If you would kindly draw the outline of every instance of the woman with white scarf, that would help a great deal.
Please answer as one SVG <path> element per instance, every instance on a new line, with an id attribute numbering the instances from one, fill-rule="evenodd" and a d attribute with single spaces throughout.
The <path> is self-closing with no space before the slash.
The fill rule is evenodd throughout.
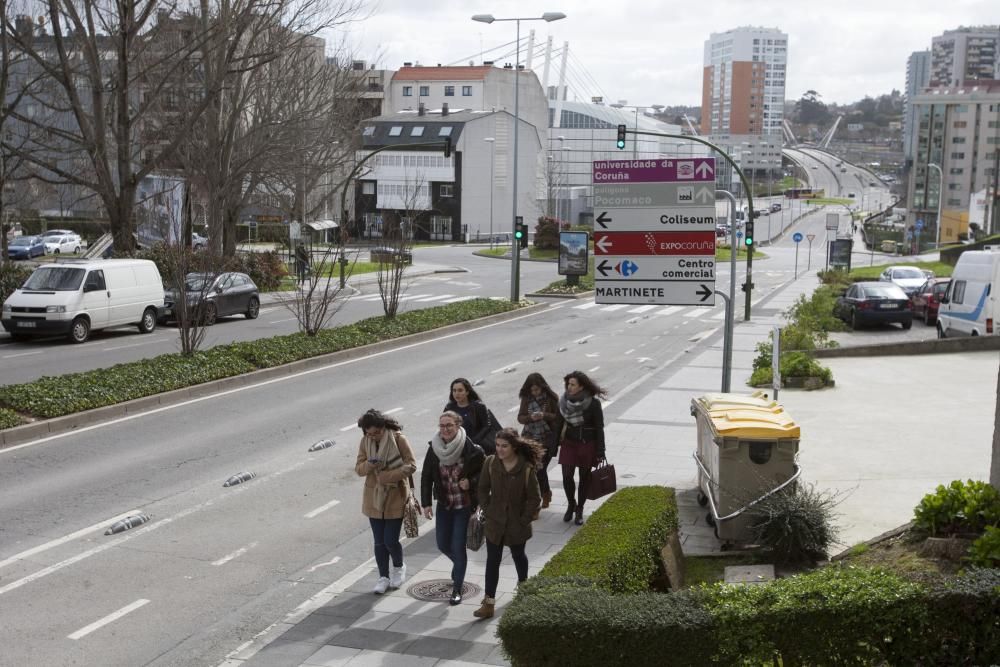
<path id="1" fill-rule="evenodd" d="M 439 418 L 439 430 L 429 443 L 429 448 L 424 460 L 421 475 L 421 507 L 426 518 L 433 519 L 432 499 L 438 499 L 435 529 L 438 549 L 453 562 L 452 573 L 453 590 L 449 601 L 452 606 L 462 603 L 464 582 L 467 565 L 466 536 L 469 519 L 478 504 L 476 494 L 478 480 L 485 456 L 483 450 L 467 436 L 461 415 L 453 411 L 446 411 Z"/>
<path id="2" fill-rule="evenodd" d="M 406 576 L 406 567 L 403 561 L 403 551 L 399 540 L 405 503 L 410 493 L 410 480 L 416 469 L 414 456 L 398 422 L 371 408 L 357 422 L 363 433 L 356 461 L 356 473 L 365 478 L 362 508 L 363 514 L 369 518 L 374 538 L 374 554 L 380 576 L 372 592 L 382 595 L 390 588 L 400 588 Z M 390 558 L 393 566 L 390 572 Z"/>
<path id="3" fill-rule="evenodd" d="M 559 410 L 561 419 L 559 460 L 563 474 L 563 484 L 568 504 L 563 520 L 568 522 L 575 517 L 575 525 L 583 525 L 583 508 L 591 470 L 605 457 L 604 419 L 600 399 L 606 397 L 606 391 L 581 371 L 574 371 L 564 376 L 565 392 L 559 399 Z M 574 470 L 579 470 L 579 488 L 574 481 Z"/>

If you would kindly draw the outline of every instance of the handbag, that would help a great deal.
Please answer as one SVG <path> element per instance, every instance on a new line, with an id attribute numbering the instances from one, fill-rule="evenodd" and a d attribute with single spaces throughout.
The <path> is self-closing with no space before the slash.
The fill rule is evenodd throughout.
<path id="1" fill-rule="evenodd" d="M 604 496 L 614 493 L 617 489 L 615 467 L 607 462 L 606 460 L 602 460 L 595 469 L 591 471 L 586 491 L 586 498 L 590 500 L 596 500 Z"/>
<path id="2" fill-rule="evenodd" d="M 485 540 L 484 521 L 483 513 L 481 508 L 477 508 L 471 515 L 467 525 L 466 544 L 467 549 L 474 551 L 478 551 L 482 546 Z"/>
<path id="3" fill-rule="evenodd" d="M 487 409 L 488 423 L 488 430 L 482 439 L 486 442 L 478 443 L 484 451 L 485 455 L 490 455 L 495 454 L 496 448 L 495 441 L 496 435 L 504 428 L 491 410 Z"/>
<path id="4" fill-rule="evenodd" d="M 403 513 L 403 526 L 405 537 L 410 538 L 416 538 L 419 534 L 419 528 L 418 519 L 420 512 L 419 504 L 411 483 L 407 498 L 404 504 Z"/>

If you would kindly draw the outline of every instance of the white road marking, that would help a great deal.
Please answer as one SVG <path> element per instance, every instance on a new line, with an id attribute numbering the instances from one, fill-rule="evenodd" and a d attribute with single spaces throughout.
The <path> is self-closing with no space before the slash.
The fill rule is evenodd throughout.
<path id="1" fill-rule="evenodd" d="M 587 371 L 587 373 L 593 373 L 600 369 L 600 366 L 595 366 Z"/>
<path id="2" fill-rule="evenodd" d="M 680 306 L 669 306 L 664 308 L 656 313 L 658 315 L 670 315 L 678 312 L 684 309 Z"/>
<path id="3" fill-rule="evenodd" d="M 473 299 L 477 297 L 472 296 L 462 296 L 444 300 L 443 303 L 454 303 Z"/>
<path id="4" fill-rule="evenodd" d="M 586 302 L 579 305 L 572 307 L 575 309 L 588 310 L 599 305 L 595 302 Z"/>
<path id="5" fill-rule="evenodd" d="M 256 546 L 259 542 L 254 542 L 244 547 L 243 547 L 217 560 L 212 562 L 212 566 L 221 566 L 246 553 L 250 549 Z"/>
<path id="6" fill-rule="evenodd" d="M 574 341 L 578 344 L 583 344 L 595 335 L 591 334 L 590 334 Z"/>
<path id="7" fill-rule="evenodd" d="M 691 342 L 697 342 L 709 336 L 714 333 L 717 329 L 710 329 L 712 330 L 703 331 L 688 339 L 690 343 Z"/>
<path id="8" fill-rule="evenodd" d="M 513 407 L 508 409 L 507 411 L 508 413 L 512 413 L 519 410 L 520 409 L 520 405 L 518 404 Z"/>
<path id="9" fill-rule="evenodd" d="M 613 312 L 625 308 L 627 304 L 615 304 L 602 308 L 602 312 Z"/>
<path id="10" fill-rule="evenodd" d="M 632 309 L 628 311 L 629 313 L 638 314 L 644 313 L 659 307 L 658 305 L 644 305 Z"/>
<path id="11" fill-rule="evenodd" d="M 494 370 L 489 373 L 493 374 L 505 371 L 509 368 L 515 367 L 522 363 L 521 361 L 517 361 Z"/>
<path id="12" fill-rule="evenodd" d="M 694 318 L 699 317 L 704 314 L 705 310 L 699 307 L 695 307 L 681 314 L 686 318 Z"/>
<path id="13" fill-rule="evenodd" d="M 311 511 L 304 515 L 304 518 L 309 519 L 315 518 L 315 517 L 329 509 L 339 504 L 341 502 L 338 500 L 333 500 Z"/>
<path id="14" fill-rule="evenodd" d="M 724 310 L 720 312 L 715 314 L 710 318 L 714 320 L 719 320 L 724 319 L 726 314 Z"/>
<path id="15" fill-rule="evenodd" d="M 383 412 L 384 415 L 388 415 L 400 412 L 405 409 L 402 407 L 397 407 Z"/>
<path id="16" fill-rule="evenodd" d="M 142 342 L 110 347 L 102 348 L 101 351 L 112 351 L 124 349 L 129 348 L 137 347 L 150 344 L 157 344 L 162 341 L 156 340 L 151 340 Z"/>
<path id="17" fill-rule="evenodd" d="M 269 324 L 275 324 L 296 321 L 298 320 L 297 316 L 292 318 L 288 318 L 274 321 L 269 321 Z"/>
<path id="18" fill-rule="evenodd" d="M 6 355 L 1 358 L 5 359 L 10 359 L 20 357 L 36 355 L 42 354 L 45 350 L 38 350 L 40 351 L 35 351 L 19 353 L 14 354 Z"/>
<path id="19" fill-rule="evenodd" d="M 355 424 L 351 424 L 340 429 L 340 432 L 346 432 L 358 427 L 357 426 L 356 422 Z"/>
<path id="20" fill-rule="evenodd" d="M 450 298 L 454 295 L 448 294 L 443 295 L 439 295 L 426 298 L 417 299 L 417 301 L 422 302 L 430 302 Z"/>
<path id="21" fill-rule="evenodd" d="M 633 348 L 624 352 L 625 355 L 628 355 L 635 351 L 635 349 Z"/>
<path id="22" fill-rule="evenodd" d="M 131 515 L 138 514 L 139 510 L 133 509 L 70 534 L 37 546 L 10 557 L 0 562 L 0 569 L 20 560 L 23 560 L 29 557 L 78 538 L 89 533 L 100 530 L 110 525 Z"/>
<path id="23" fill-rule="evenodd" d="M 142 607 L 151 601 L 147 599 L 140 599 L 94 622 L 67 636 L 68 639 L 77 640 L 97 630 Z"/>
<path id="24" fill-rule="evenodd" d="M 404 301 L 421 299 L 433 295 L 427 294 L 419 294 L 415 295 L 404 295 L 399 297 L 400 302 Z"/>
<path id="25" fill-rule="evenodd" d="M 317 564 L 309 568 L 308 572 L 311 573 L 322 567 L 330 565 L 334 565 L 342 559 L 338 556 L 333 558 L 329 561 Z"/>

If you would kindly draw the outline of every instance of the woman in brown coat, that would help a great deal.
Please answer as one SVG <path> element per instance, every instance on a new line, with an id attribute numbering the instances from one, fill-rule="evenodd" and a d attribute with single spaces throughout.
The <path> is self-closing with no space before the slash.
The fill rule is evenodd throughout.
<path id="1" fill-rule="evenodd" d="M 360 443 L 355 468 L 358 475 L 365 477 L 362 511 L 369 519 L 374 539 L 374 553 L 379 572 L 379 578 L 373 590 L 375 594 L 383 594 L 390 588 L 399 588 L 407 575 L 399 537 L 402 525 L 404 505 L 410 493 L 409 480 L 416 469 L 414 456 L 398 422 L 371 408 L 357 421 L 364 434 Z M 390 556 L 393 565 L 391 573 L 389 567 Z"/>
<path id="2" fill-rule="evenodd" d="M 541 503 L 536 469 L 545 455 L 540 443 L 521 437 L 513 428 L 506 428 L 496 434 L 496 454 L 487 458 L 479 478 L 478 499 L 484 512 L 487 555 L 485 578 L 485 597 L 480 608 L 473 614 L 480 619 L 493 617 L 503 549 L 505 545 L 509 548 L 515 564 L 519 582 L 526 580 L 528 575 L 528 561 L 525 551 L 525 544 L 532 535 L 531 522 Z"/>

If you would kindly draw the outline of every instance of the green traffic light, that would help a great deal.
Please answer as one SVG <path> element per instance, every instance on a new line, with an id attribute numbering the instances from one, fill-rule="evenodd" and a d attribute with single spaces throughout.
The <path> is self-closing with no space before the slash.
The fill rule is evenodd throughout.
<path id="1" fill-rule="evenodd" d="M 619 140 L 618 142 L 617 140 L 617 148 L 620 149 L 624 149 L 626 144 L 627 143 L 623 140 Z"/>
<path id="2" fill-rule="evenodd" d="M 749 237 L 745 238 L 745 245 L 748 246 L 752 246 L 753 244 L 753 239 Z"/>

